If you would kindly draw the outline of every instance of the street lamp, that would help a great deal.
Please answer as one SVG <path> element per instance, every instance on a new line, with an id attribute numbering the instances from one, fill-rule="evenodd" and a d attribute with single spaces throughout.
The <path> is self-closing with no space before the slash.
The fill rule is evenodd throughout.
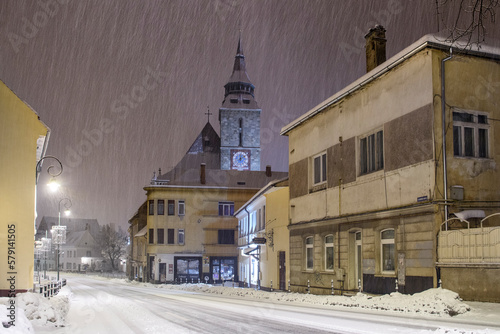
<path id="1" fill-rule="evenodd" d="M 65 211 L 64 212 L 67 217 L 70 213 L 69 209 L 72 205 L 72 201 L 68 198 L 64 198 L 59 201 L 58 208 L 58 225 L 56 231 L 57 229 L 57 234 L 56 239 L 53 235 L 53 240 L 56 240 L 53 242 L 57 242 L 58 247 L 57 248 L 57 281 L 59 281 L 60 265 L 60 244 L 66 243 L 65 242 L 65 232 L 66 226 L 61 226 L 61 204 L 65 203 L 64 204 Z"/>
<path id="2" fill-rule="evenodd" d="M 52 159 L 56 161 L 59 165 L 58 169 L 54 172 L 53 168 L 57 168 L 53 165 L 51 165 L 47 168 L 47 172 L 51 177 L 51 178 L 48 184 L 49 188 L 53 191 L 57 190 L 59 186 L 58 182 L 56 181 L 56 177 L 60 175 L 63 171 L 63 166 L 60 160 L 53 156 L 44 156 L 37 162 L 36 169 L 36 184 L 38 181 L 38 176 L 42 169 L 42 161 L 46 159 Z"/>

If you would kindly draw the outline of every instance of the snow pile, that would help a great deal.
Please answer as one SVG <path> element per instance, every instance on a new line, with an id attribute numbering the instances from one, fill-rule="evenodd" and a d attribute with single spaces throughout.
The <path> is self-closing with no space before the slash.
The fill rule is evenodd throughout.
<path id="1" fill-rule="evenodd" d="M 56 296 L 48 298 L 43 297 L 41 294 L 28 292 L 26 293 L 19 293 L 16 297 L 16 304 L 17 308 L 16 313 L 16 324 L 17 330 L 21 327 L 24 320 L 29 324 L 31 329 L 22 331 L 22 330 L 18 333 L 33 332 L 31 325 L 47 325 L 57 327 L 63 327 L 65 324 L 65 317 L 68 312 L 71 293 L 68 287 L 63 287 Z M 0 310 L 0 316 L 3 322 L 3 317 L 7 312 L 6 308 L 2 307 Z M 8 298 L 0 298 L 0 304 L 8 303 Z M 12 333 L 16 333 L 14 330 Z"/>
<path id="2" fill-rule="evenodd" d="M 260 299 L 282 302 L 303 303 L 331 306 L 343 308 L 357 308 L 411 314 L 426 314 L 440 316 L 454 316 L 459 314 L 463 314 L 471 310 L 470 306 L 463 302 L 460 298 L 458 294 L 452 291 L 440 288 L 435 288 L 411 295 L 407 295 L 395 292 L 387 295 L 375 296 L 363 293 L 359 293 L 351 297 L 335 295 L 318 295 L 294 293 L 272 292 L 274 293 L 247 288 L 235 288 L 209 285 L 203 284 L 156 285 L 145 283 L 130 282 L 122 279 L 121 282 L 128 282 L 134 284 L 159 288 L 189 291 L 195 292 L 217 294 L 227 296 Z"/>
<path id="3" fill-rule="evenodd" d="M 9 311 L 7 308 L 8 298 L 0 298 L 0 321 L 1 323 L 0 328 L 0 332 L 5 333 L 12 334 L 16 334 L 35 333 L 31 323 L 27 318 L 22 308 L 18 308 L 16 310 L 14 326 L 9 326 L 9 322 L 11 322 L 11 318 L 8 317 Z"/>

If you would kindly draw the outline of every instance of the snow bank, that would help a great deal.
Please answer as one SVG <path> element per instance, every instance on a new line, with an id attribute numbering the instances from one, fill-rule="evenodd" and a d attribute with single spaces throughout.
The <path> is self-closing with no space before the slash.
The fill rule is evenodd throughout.
<path id="1" fill-rule="evenodd" d="M 17 294 L 16 299 L 16 325 L 7 329 L 7 333 L 27 333 L 34 332 L 32 326 L 35 325 L 62 327 L 65 325 L 65 317 L 68 312 L 71 293 L 68 287 L 63 287 L 55 297 L 45 298 L 41 294 L 28 292 Z M 0 305 L 0 319 L 4 322 L 4 318 L 7 314 L 7 306 Z M 9 298 L 0 298 L 0 304 L 7 304 Z"/>
<path id="2" fill-rule="evenodd" d="M 335 295 L 319 295 L 292 293 L 274 292 L 273 293 L 247 288 L 239 288 L 225 287 L 202 284 L 160 285 L 155 285 L 147 283 L 140 283 L 123 280 L 115 279 L 114 282 L 119 282 L 153 287 L 158 288 L 179 290 L 217 294 L 228 296 L 241 297 L 267 300 L 281 302 L 302 303 L 331 306 L 342 308 L 358 308 L 370 310 L 387 311 L 396 313 L 417 314 L 425 314 L 439 316 L 454 316 L 459 314 L 463 314 L 471 310 L 469 306 L 461 300 L 458 294 L 452 291 L 440 288 L 429 289 L 423 292 L 412 295 L 407 295 L 395 292 L 388 295 L 374 296 L 363 293 L 359 293 L 351 297 Z"/>
<path id="3" fill-rule="evenodd" d="M 8 298 L 0 298 L 0 323 L 3 325 L 0 325 L 0 333 L 17 334 L 34 333 L 34 329 L 31 323 L 26 316 L 22 308 L 16 308 L 15 321 L 15 326 L 9 326 L 9 322 L 12 320 L 7 316 L 9 313 L 7 306 Z"/>

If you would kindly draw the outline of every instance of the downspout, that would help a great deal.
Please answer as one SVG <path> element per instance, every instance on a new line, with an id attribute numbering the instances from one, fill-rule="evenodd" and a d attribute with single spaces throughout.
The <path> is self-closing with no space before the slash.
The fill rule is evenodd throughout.
<path id="1" fill-rule="evenodd" d="M 250 245 L 250 236 L 249 232 L 250 222 L 250 214 L 245 205 L 244 209 L 247 213 L 247 245 Z M 248 278 L 248 286 L 250 289 L 251 285 L 251 267 L 252 269 L 251 261 L 252 257 L 250 255 L 249 259 L 250 263 L 249 264 L 249 271 L 250 277 L 246 277 Z"/>
<path id="2" fill-rule="evenodd" d="M 444 199 L 445 203 L 444 207 L 445 211 L 445 215 L 444 220 L 446 221 L 448 218 L 448 205 L 447 200 L 448 202 L 447 179 L 447 170 L 446 147 L 446 119 L 445 121 L 446 113 L 446 109 L 445 86 L 445 62 L 453 58 L 452 52 L 452 48 L 450 48 L 450 56 L 449 56 L 441 61 L 441 96 L 442 118 L 442 143 L 443 165 L 443 171 L 444 193 Z"/>
<path id="3" fill-rule="evenodd" d="M 448 202 L 447 179 L 447 170 L 446 147 L 446 107 L 445 84 L 445 62 L 453 58 L 452 49 L 450 46 L 450 55 L 441 61 L 441 94 L 442 128 L 442 144 L 443 166 L 444 205 L 444 221 L 448 220 Z M 440 286 L 440 268 L 436 265 L 436 277 L 438 286 Z M 437 251 L 438 247 L 437 243 L 439 239 L 437 236 L 436 241 L 436 257 L 438 263 L 439 261 Z"/>

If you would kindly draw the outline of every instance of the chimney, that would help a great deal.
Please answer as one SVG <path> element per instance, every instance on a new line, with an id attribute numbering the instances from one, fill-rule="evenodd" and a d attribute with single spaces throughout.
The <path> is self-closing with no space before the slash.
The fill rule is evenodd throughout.
<path id="1" fill-rule="evenodd" d="M 376 67 L 386 61 L 386 39 L 385 34 L 386 30 L 381 25 L 377 25 L 373 28 L 371 28 L 369 32 L 365 35 L 366 45 L 366 68 L 367 72 L 369 72 Z"/>
<path id="2" fill-rule="evenodd" d="M 271 165 L 267 165 L 266 168 L 266 177 L 270 177 L 272 176 Z"/>
<path id="3" fill-rule="evenodd" d="M 201 163 L 200 168 L 200 183 L 202 184 L 206 184 L 206 165 L 205 163 Z"/>

